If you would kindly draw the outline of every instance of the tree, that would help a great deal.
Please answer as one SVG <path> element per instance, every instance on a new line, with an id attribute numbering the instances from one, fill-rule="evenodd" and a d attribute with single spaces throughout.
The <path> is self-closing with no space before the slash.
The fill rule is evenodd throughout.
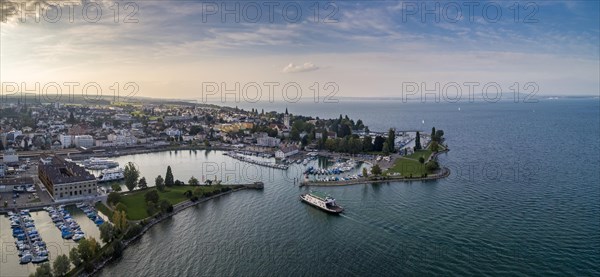
<path id="1" fill-rule="evenodd" d="M 435 140 L 436 135 L 436 131 L 435 127 L 432 127 L 431 135 L 431 139 L 434 140 Z"/>
<path id="2" fill-rule="evenodd" d="M 174 179 L 171 167 L 169 166 L 168 165 L 165 179 L 165 185 L 168 186 L 173 186 L 174 184 Z"/>
<path id="3" fill-rule="evenodd" d="M 362 149 L 363 151 L 368 152 L 372 151 L 373 147 L 372 138 L 371 136 L 365 136 L 363 140 L 363 144 Z"/>
<path id="4" fill-rule="evenodd" d="M 100 246 L 96 239 L 92 237 L 88 237 L 90 238 L 85 238 L 80 241 L 77 249 L 81 258 L 81 259 L 84 263 L 88 263 L 92 261 L 96 256 L 97 255 L 100 248 Z"/>
<path id="5" fill-rule="evenodd" d="M 118 183 L 114 183 L 111 185 L 111 189 L 115 192 L 119 192 L 123 189 L 121 189 L 121 185 Z"/>
<path id="6" fill-rule="evenodd" d="M 368 176 L 368 172 L 366 166 L 364 169 L 363 167 L 362 173 L 363 177 L 367 177 Z"/>
<path id="7" fill-rule="evenodd" d="M 76 248 L 72 248 L 69 253 L 69 258 L 72 263 L 77 267 L 81 265 L 82 263 L 81 257 L 79 253 L 78 248 L 74 247 Z"/>
<path id="8" fill-rule="evenodd" d="M 384 138 L 380 136 L 376 136 L 376 137 L 373 144 L 373 151 L 379 152 L 382 151 L 385 140 Z"/>
<path id="9" fill-rule="evenodd" d="M 419 160 L 418 158 L 420 165 L 421 163 L 421 166 L 422 168 L 425 161 L 424 157 L 422 155 L 420 158 L 419 156 Z"/>
<path id="10" fill-rule="evenodd" d="M 160 197 L 159 196 L 158 192 L 155 190 L 151 190 L 145 194 L 145 200 L 148 201 L 155 203 L 155 204 L 158 203 Z"/>
<path id="11" fill-rule="evenodd" d="M 114 204 L 112 205 L 119 203 L 121 199 L 121 195 L 119 193 L 115 192 L 110 192 L 107 197 L 107 202 L 110 204 Z"/>
<path id="12" fill-rule="evenodd" d="M 387 151 L 390 153 L 394 153 L 395 151 L 395 130 L 391 128 L 390 128 L 388 132 L 388 136 L 386 140 L 387 144 Z"/>
<path id="13" fill-rule="evenodd" d="M 114 223 L 116 229 L 121 232 L 125 231 L 127 228 L 128 223 L 127 222 L 126 212 L 124 211 L 114 211 L 113 214 L 112 218 L 112 222 Z"/>
<path id="14" fill-rule="evenodd" d="M 138 182 L 138 186 L 140 189 L 144 189 L 147 188 L 147 182 L 145 177 L 142 177 Z"/>
<path id="15" fill-rule="evenodd" d="M 30 275 L 32 276 L 37 277 L 50 277 L 54 276 L 52 274 L 51 268 L 49 263 L 44 263 L 37 268 L 34 274 Z"/>
<path id="16" fill-rule="evenodd" d="M 417 130 L 415 140 L 415 145 L 414 149 L 417 150 L 421 150 L 422 148 L 420 140 L 420 134 Z"/>
<path id="17" fill-rule="evenodd" d="M 371 171 L 373 175 L 379 175 L 383 172 L 382 171 L 379 165 L 377 164 L 372 167 Z"/>
<path id="18" fill-rule="evenodd" d="M 382 149 L 383 155 L 387 155 L 385 156 L 389 155 L 390 151 L 389 150 L 389 145 L 387 141 L 383 143 Z"/>
<path id="19" fill-rule="evenodd" d="M 165 183 L 164 185 L 164 180 L 161 175 L 158 175 L 155 180 L 155 186 L 156 186 L 158 191 L 164 191 Z"/>
<path id="20" fill-rule="evenodd" d="M 173 207 L 171 203 L 168 200 L 164 199 L 162 201 L 161 199 L 160 205 L 159 205 L 162 212 L 165 213 L 169 213 L 173 211 Z"/>
<path id="21" fill-rule="evenodd" d="M 432 160 L 428 162 L 425 166 L 428 171 L 434 171 L 438 169 L 439 169 L 439 165 L 436 160 Z"/>
<path id="22" fill-rule="evenodd" d="M 184 194 L 187 198 L 191 198 L 193 195 L 192 191 L 190 190 L 188 190 L 184 192 Z"/>
<path id="23" fill-rule="evenodd" d="M 99 226 L 100 233 L 100 237 L 101 239 L 104 243 L 108 243 L 114 239 L 116 234 L 116 231 L 113 225 L 107 222 L 106 222 Z"/>
<path id="24" fill-rule="evenodd" d="M 199 183 L 198 179 L 193 176 L 191 177 L 190 178 L 188 182 L 189 185 L 199 185 Z"/>
<path id="25" fill-rule="evenodd" d="M 136 187 L 140 173 L 133 162 L 129 162 L 125 167 L 124 171 L 125 183 L 125 184 L 129 191 L 131 191 Z"/>
<path id="26" fill-rule="evenodd" d="M 65 276 L 68 272 L 70 268 L 70 263 L 69 259 L 66 255 L 62 254 L 62 255 L 57 256 L 53 264 L 53 267 L 54 275 L 59 276 Z"/>

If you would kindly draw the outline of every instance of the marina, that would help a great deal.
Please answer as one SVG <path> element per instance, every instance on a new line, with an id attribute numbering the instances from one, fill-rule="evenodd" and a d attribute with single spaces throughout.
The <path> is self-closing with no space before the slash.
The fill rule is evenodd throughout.
<path id="1" fill-rule="evenodd" d="M 61 235 L 63 239 L 77 241 L 85 237 L 85 233 L 81 229 L 79 225 L 72 217 L 70 213 L 66 210 L 64 205 L 61 205 L 57 207 L 48 207 L 44 209 L 47 211 L 56 227 L 61 231 Z"/>
<path id="2" fill-rule="evenodd" d="M 10 225 L 12 229 L 12 235 L 16 240 L 15 244 L 18 251 L 19 260 L 20 264 L 36 263 L 40 263 L 48 261 L 48 251 L 46 248 L 46 243 L 42 240 L 41 236 L 36 228 L 33 220 L 28 210 L 22 210 L 16 214 L 11 212 L 7 214 L 10 221 Z"/>
<path id="3" fill-rule="evenodd" d="M 226 155 L 232 158 L 249 163 L 258 165 L 272 168 L 285 170 L 289 168 L 289 166 L 285 164 L 279 164 L 272 162 L 263 160 L 259 160 L 251 156 L 249 156 L 244 152 L 228 151 L 230 152 L 225 152 L 224 155 Z M 272 156 L 266 154 L 262 156 L 264 158 L 268 158 Z M 254 153 L 252 152 L 246 152 L 249 153 Z"/>

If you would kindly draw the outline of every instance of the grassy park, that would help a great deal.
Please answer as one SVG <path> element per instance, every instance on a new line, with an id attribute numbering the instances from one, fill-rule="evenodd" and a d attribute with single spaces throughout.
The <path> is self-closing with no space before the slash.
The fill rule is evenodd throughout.
<path id="1" fill-rule="evenodd" d="M 392 167 L 388 169 L 388 173 L 400 173 L 402 176 L 407 177 L 412 175 L 414 177 L 419 177 L 424 174 L 429 173 L 433 173 L 428 171 L 425 165 L 419 162 L 419 158 L 422 157 L 425 161 L 431 156 L 432 152 L 431 150 L 419 150 L 412 154 L 401 158 L 397 159 Z"/>
<path id="2" fill-rule="evenodd" d="M 119 203 L 126 205 L 126 212 L 128 220 L 140 220 L 150 216 L 147 211 L 147 203 L 145 196 L 148 192 L 157 191 L 161 201 L 163 198 L 173 205 L 183 202 L 190 199 L 185 194 L 186 191 L 191 191 L 193 195 L 198 197 L 207 196 L 215 192 L 220 192 L 223 188 L 228 186 L 219 185 L 211 186 L 193 186 L 185 185 L 183 186 L 174 186 L 166 187 L 163 192 L 159 191 L 154 187 L 142 190 L 138 190 L 133 192 L 122 195 Z"/>

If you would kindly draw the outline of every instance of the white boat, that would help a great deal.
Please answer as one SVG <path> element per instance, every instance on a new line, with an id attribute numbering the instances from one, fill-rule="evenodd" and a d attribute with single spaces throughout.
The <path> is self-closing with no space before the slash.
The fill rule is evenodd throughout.
<path id="1" fill-rule="evenodd" d="M 38 255 L 40 256 L 36 256 L 32 258 L 31 262 L 34 263 L 40 263 L 48 261 L 48 257 L 46 256 Z"/>
<path id="2" fill-rule="evenodd" d="M 98 178 L 98 182 L 107 182 L 123 180 L 124 178 L 124 170 L 121 168 L 115 168 L 113 169 L 107 169 L 103 170 L 101 174 Z"/>
<path id="3" fill-rule="evenodd" d="M 92 157 L 88 159 L 81 162 L 81 163 L 85 168 L 98 170 L 103 169 L 107 169 L 116 167 L 119 165 L 118 162 L 104 158 L 100 158 Z"/>
<path id="4" fill-rule="evenodd" d="M 33 260 L 33 256 L 30 254 L 25 254 L 21 257 L 20 262 L 21 264 L 25 264 L 29 263 Z"/>
<path id="5" fill-rule="evenodd" d="M 317 192 L 312 192 L 300 195 L 300 199 L 305 202 L 321 209 L 328 212 L 337 214 L 342 212 L 343 208 L 335 203 L 335 199 L 325 194 Z"/>
<path id="6" fill-rule="evenodd" d="M 80 233 L 75 233 L 77 234 L 73 235 L 72 239 L 75 241 L 78 241 L 84 238 L 85 236 L 84 234 Z"/>

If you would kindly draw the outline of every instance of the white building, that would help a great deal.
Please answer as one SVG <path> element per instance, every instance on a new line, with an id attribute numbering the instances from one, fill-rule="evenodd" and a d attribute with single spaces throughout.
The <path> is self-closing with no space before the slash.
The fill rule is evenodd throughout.
<path id="1" fill-rule="evenodd" d="M 276 151 L 275 153 L 275 157 L 279 159 L 281 159 L 297 154 L 299 151 L 297 147 L 295 146 L 284 146 L 286 147 L 281 147 L 281 149 Z"/>
<path id="2" fill-rule="evenodd" d="M 59 135 L 59 139 L 63 148 L 67 148 L 71 146 L 74 142 L 73 140 L 73 136 L 69 135 L 61 135 L 63 134 Z"/>
<path id="3" fill-rule="evenodd" d="M 19 157 L 15 150 L 11 149 L 7 149 L 9 150 L 5 150 L 3 154 L 3 162 L 6 163 L 17 163 L 19 159 Z"/>
<path id="4" fill-rule="evenodd" d="M 260 146 L 271 147 L 275 147 L 279 145 L 281 141 L 279 138 L 264 136 L 265 137 L 261 137 L 257 138 L 257 145 Z"/>
<path id="5" fill-rule="evenodd" d="M 181 131 L 177 129 L 173 128 L 169 128 L 165 130 L 165 132 L 168 136 L 172 136 L 172 137 L 176 136 L 180 136 L 181 135 Z"/>
<path id="6" fill-rule="evenodd" d="M 74 137 L 74 144 L 78 147 L 82 147 L 89 148 L 94 146 L 95 144 L 94 138 L 90 135 L 79 135 Z"/>

